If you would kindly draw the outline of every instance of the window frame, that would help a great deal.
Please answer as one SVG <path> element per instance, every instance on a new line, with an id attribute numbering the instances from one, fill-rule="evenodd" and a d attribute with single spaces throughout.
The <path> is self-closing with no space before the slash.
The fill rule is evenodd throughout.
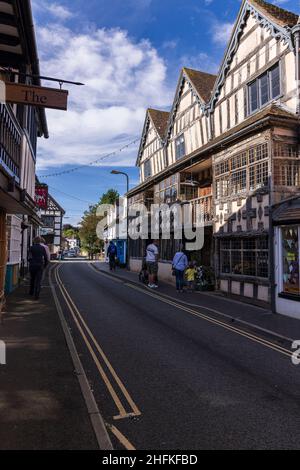
<path id="1" fill-rule="evenodd" d="M 184 157 L 186 153 L 185 142 L 185 137 L 184 133 L 181 133 L 175 140 L 175 157 L 176 161 L 177 161 Z"/>
<path id="2" fill-rule="evenodd" d="M 248 239 L 241 237 L 240 238 L 234 237 L 220 240 L 220 257 L 219 255 L 220 262 L 219 267 L 221 276 L 227 276 L 253 278 L 257 278 L 267 281 L 269 278 L 270 271 L 269 264 L 269 259 L 268 236 L 262 237 L 252 237 Z M 249 265 L 247 266 L 252 255 L 254 258 L 255 274 L 245 274 L 246 269 L 250 269 Z M 266 276 L 260 275 L 261 271 L 263 256 L 265 257 L 267 268 Z M 227 258 L 227 264 L 229 267 L 229 272 L 224 272 L 224 259 Z M 246 245 L 249 241 L 254 242 L 256 248 L 251 248 Z M 234 263 L 236 267 L 240 267 L 241 272 L 234 272 Z M 260 244 L 262 240 L 267 244 L 262 249 Z M 227 243 L 227 247 L 223 245 L 225 241 Z"/>
<path id="3" fill-rule="evenodd" d="M 152 176 L 152 171 L 151 158 L 147 160 L 144 163 L 144 178 L 145 180 L 151 178 Z M 149 171 L 146 171 L 146 169 L 149 169 Z"/>
<path id="4" fill-rule="evenodd" d="M 247 85 L 247 91 L 248 107 L 247 105 L 248 112 L 248 116 L 249 116 L 268 105 L 271 101 L 278 99 L 282 95 L 281 72 L 281 62 L 279 61 L 274 64 L 274 65 L 254 79 L 250 81 Z M 272 96 L 272 71 L 278 67 L 279 74 L 279 92 L 276 96 Z M 268 96 L 268 100 L 262 104 L 261 80 L 266 76 L 267 78 L 267 82 L 268 90 L 267 88 Z M 256 83 L 257 93 L 257 107 L 254 109 L 252 109 L 251 88 Z"/>

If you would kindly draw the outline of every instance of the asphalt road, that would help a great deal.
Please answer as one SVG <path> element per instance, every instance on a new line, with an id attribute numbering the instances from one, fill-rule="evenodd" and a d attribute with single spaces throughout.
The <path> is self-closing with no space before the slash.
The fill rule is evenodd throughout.
<path id="1" fill-rule="evenodd" d="M 59 280 L 64 284 L 62 291 L 57 287 L 58 294 L 88 378 L 116 449 L 132 448 L 147 450 L 242 449 L 296 449 L 300 447 L 300 366 L 294 366 L 287 354 L 282 354 L 277 350 L 198 317 L 110 277 L 97 272 L 87 262 L 75 263 L 63 263 L 59 268 Z"/>

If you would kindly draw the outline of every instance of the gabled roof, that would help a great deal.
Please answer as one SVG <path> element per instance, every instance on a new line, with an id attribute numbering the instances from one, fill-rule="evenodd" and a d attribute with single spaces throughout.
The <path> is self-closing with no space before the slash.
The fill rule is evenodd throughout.
<path id="1" fill-rule="evenodd" d="M 165 136 L 167 128 L 168 122 L 168 121 L 170 114 L 169 112 L 153 109 L 149 108 L 147 112 L 148 112 L 150 116 L 154 126 L 160 138 L 163 140 Z"/>
<path id="2" fill-rule="evenodd" d="M 140 161 L 141 155 L 146 141 L 147 135 L 151 121 L 155 129 L 160 140 L 163 141 L 165 137 L 168 123 L 170 114 L 171 113 L 155 109 L 148 108 L 146 114 L 143 130 L 142 136 L 138 153 L 137 161 L 136 162 L 136 166 L 138 166 Z"/>
<path id="3" fill-rule="evenodd" d="M 292 27 L 296 25 L 299 17 L 294 13 L 277 6 L 264 1 L 265 0 L 249 0 L 250 3 L 264 14 L 281 26 L 286 27 L 284 26 Z"/>
<path id="4" fill-rule="evenodd" d="M 176 91 L 175 96 L 170 114 L 169 120 L 166 133 L 166 138 L 168 138 L 174 123 L 176 113 L 184 85 L 184 81 L 187 81 L 193 93 L 197 98 L 199 105 L 205 106 L 209 102 L 214 86 L 217 76 L 215 75 L 185 67 L 183 67 L 180 74 Z"/>
<path id="5" fill-rule="evenodd" d="M 209 101 L 217 77 L 216 75 L 200 71 L 184 67 L 183 70 L 189 79 L 192 83 L 199 96 L 205 103 Z"/>
<path id="6" fill-rule="evenodd" d="M 294 49 L 290 28 L 297 24 L 298 19 L 297 15 L 274 5 L 261 0 L 243 0 L 226 50 L 224 55 L 216 81 L 209 106 L 212 109 L 219 96 L 221 89 L 231 65 L 235 54 L 239 46 L 240 40 L 247 22 L 249 14 L 253 15 L 258 23 L 264 28 L 268 29 L 273 37 L 289 45 L 290 49 Z"/>

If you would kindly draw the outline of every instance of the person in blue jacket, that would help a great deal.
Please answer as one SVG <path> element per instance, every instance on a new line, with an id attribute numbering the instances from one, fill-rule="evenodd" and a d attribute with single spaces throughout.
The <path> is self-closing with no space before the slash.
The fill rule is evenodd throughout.
<path id="1" fill-rule="evenodd" d="M 109 260 L 109 264 L 111 272 L 116 270 L 116 262 L 117 250 L 116 246 L 113 242 L 111 240 L 108 248 L 107 253 Z"/>
<path id="2" fill-rule="evenodd" d="M 175 255 L 172 264 L 174 273 L 176 277 L 176 286 L 177 292 L 183 293 L 184 292 L 183 288 L 184 284 L 184 275 L 185 271 L 188 266 L 188 259 L 182 248 L 181 247 Z"/>

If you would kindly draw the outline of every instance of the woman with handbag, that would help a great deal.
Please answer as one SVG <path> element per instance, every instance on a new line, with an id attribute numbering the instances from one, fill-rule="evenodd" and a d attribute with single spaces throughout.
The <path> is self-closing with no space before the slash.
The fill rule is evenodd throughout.
<path id="1" fill-rule="evenodd" d="M 184 292 L 183 288 L 184 284 L 184 274 L 186 269 L 188 265 L 188 260 L 186 255 L 183 251 L 181 247 L 178 252 L 175 254 L 172 265 L 173 273 L 174 276 L 176 276 L 176 288 L 177 292 L 183 293 Z"/>

